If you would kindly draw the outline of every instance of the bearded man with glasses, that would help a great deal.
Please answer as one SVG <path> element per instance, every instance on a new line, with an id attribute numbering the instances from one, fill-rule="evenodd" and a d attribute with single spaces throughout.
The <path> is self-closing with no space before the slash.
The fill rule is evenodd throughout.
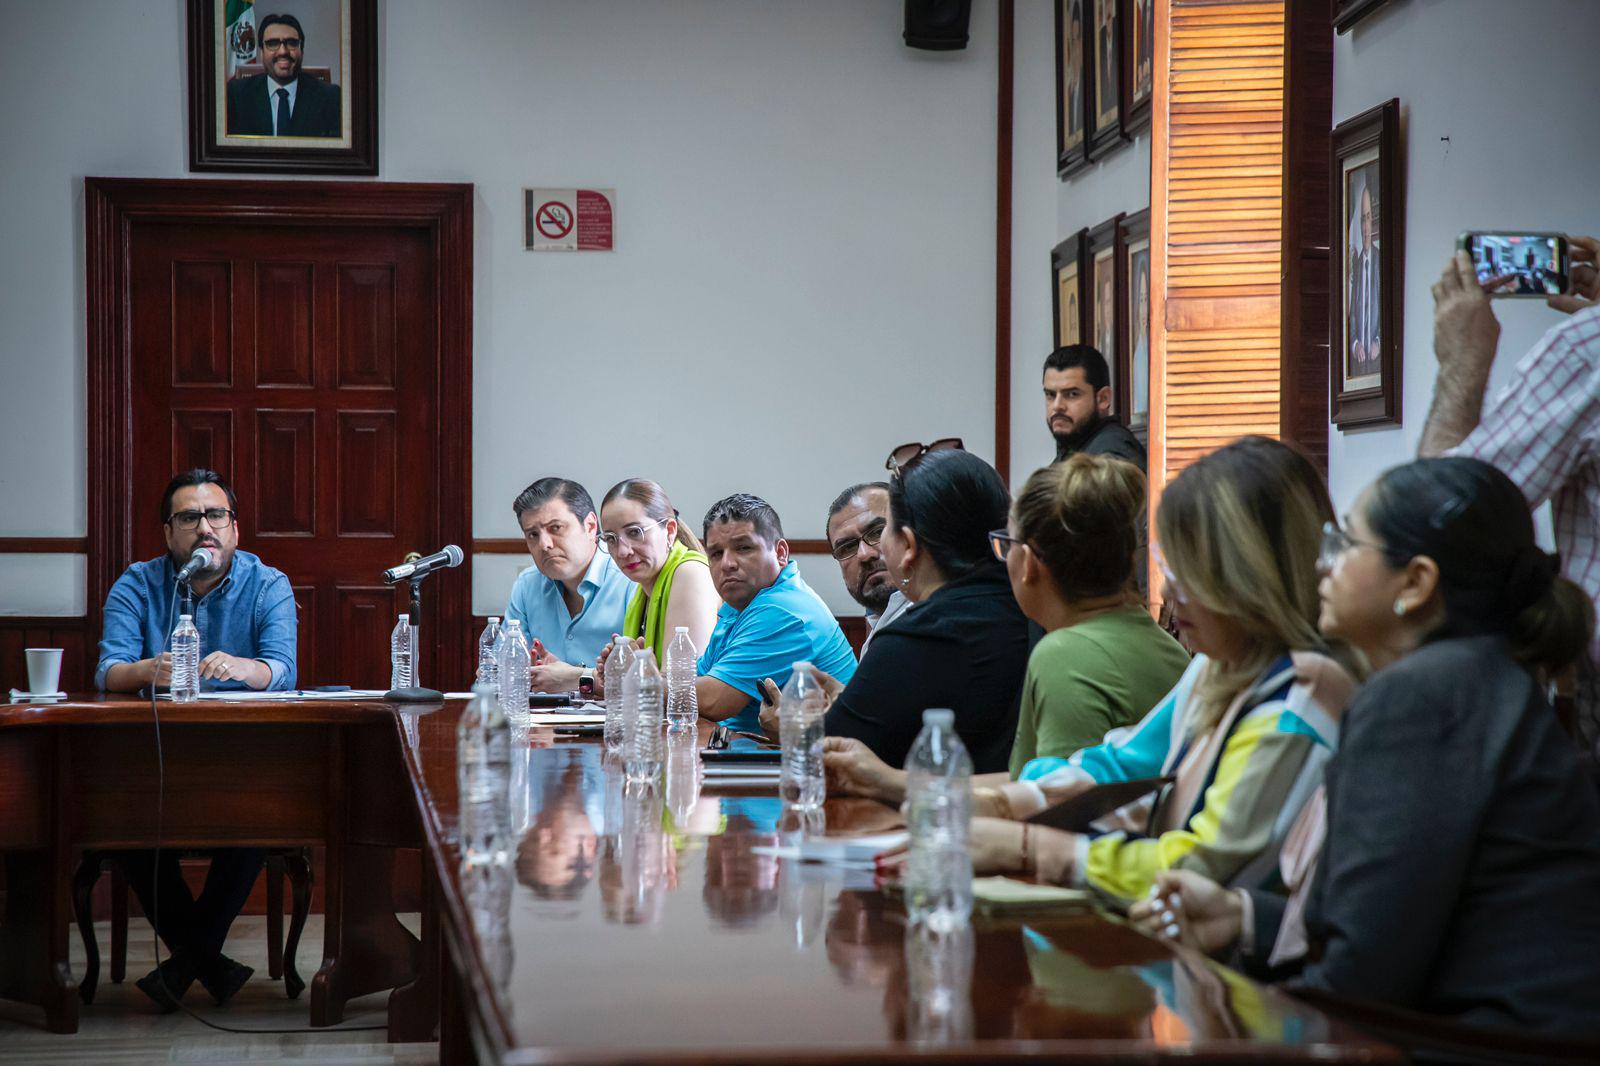
<path id="1" fill-rule="evenodd" d="M 227 86 L 227 133 L 231 136 L 287 136 L 339 138 L 343 128 L 341 88 L 313 75 L 301 76 L 307 40 L 298 20 L 293 15 L 269 14 L 262 18 L 258 27 L 259 57 L 264 73 L 232 79 Z"/>
<path id="2" fill-rule="evenodd" d="M 883 481 L 854 485 L 840 493 L 830 506 L 825 527 L 831 554 L 838 563 L 849 595 L 865 609 L 869 632 L 860 653 L 865 656 L 874 634 L 900 614 L 910 602 L 896 587 L 886 568 L 879 545 L 888 517 L 889 485 Z"/>
<path id="3" fill-rule="evenodd" d="M 285 573 L 265 565 L 255 554 L 238 549 L 237 503 L 232 488 L 214 471 L 198 469 L 176 475 L 162 497 L 161 516 L 168 552 L 159 558 L 131 565 L 113 585 L 105 605 L 95 687 L 109 691 L 131 691 L 170 683 L 170 636 L 179 612 L 173 608 L 177 572 L 202 546 L 213 555 L 213 565 L 192 575 L 193 619 L 201 640 L 201 690 L 286 690 L 295 687 L 297 623 L 292 587 Z"/>
<path id="4" fill-rule="evenodd" d="M 237 502 L 232 488 L 215 472 L 196 468 L 173 477 L 160 502 L 168 554 L 130 566 L 113 585 L 105 606 L 96 685 L 112 692 L 167 686 L 170 681 L 170 634 L 180 611 L 190 613 L 200 634 L 200 689 L 292 690 L 296 679 L 297 617 L 288 576 L 238 547 Z M 194 899 L 182 876 L 176 848 L 159 852 L 140 849 L 116 853 L 146 915 L 158 914 L 157 932 L 172 954 L 160 967 L 135 983 L 165 1011 L 171 1011 L 197 978 L 220 1007 L 250 978 L 253 970 L 221 954 L 229 928 L 246 901 L 264 859 L 263 848 L 206 848 L 211 863 L 202 895 Z M 189 604 L 175 604 L 177 572 L 200 547 L 212 554 L 211 565 L 192 574 Z"/>

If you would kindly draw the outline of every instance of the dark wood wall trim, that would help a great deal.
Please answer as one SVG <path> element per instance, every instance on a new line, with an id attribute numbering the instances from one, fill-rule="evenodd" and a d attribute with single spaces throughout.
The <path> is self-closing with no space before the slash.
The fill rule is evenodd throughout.
<path id="1" fill-rule="evenodd" d="M 999 19 L 996 160 L 995 341 L 995 467 L 1003 479 L 1009 481 L 1010 444 L 1010 403 L 1012 348 L 1012 278 L 1014 59 L 1014 0 L 999 0 Z"/>
<path id="2" fill-rule="evenodd" d="M 0 553 L 39 554 L 86 554 L 88 549 L 88 537 L 0 537 Z"/>
<path id="3" fill-rule="evenodd" d="M 473 186 L 461 184 L 85 178 L 86 291 L 88 386 L 88 505 L 88 623 L 98 631 L 101 609 L 112 582 L 132 560 L 133 520 L 148 509 L 148 501 L 131 500 L 131 357 L 126 326 L 128 248 L 134 223 L 156 221 L 270 224 L 314 227 L 336 225 L 408 226 L 424 230 L 434 243 L 438 308 L 439 380 L 434 384 L 442 423 L 457 431 L 439 441 L 438 466 L 442 490 L 437 502 L 442 540 L 460 543 L 471 540 L 471 362 Z M 432 591 L 444 618 L 470 619 L 470 572 L 467 581 L 444 583 Z M 475 648 L 448 649 L 438 668 L 445 674 L 472 670 Z"/>
<path id="4" fill-rule="evenodd" d="M 471 550 L 473 554 L 491 555 L 526 555 L 527 547 L 523 539 L 513 538 L 476 538 L 471 541 Z M 792 554 L 831 554 L 831 547 L 828 541 L 823 539 L 786 539 Z"/>
<path id="5" fill-rule="evenodd" d="M 1328 391 L 1332 322 L 1330 318 L 1330 247 L 1332 90 L 1333 84 L 1333 28 L 1329 4 L 1290 3 L 1287 8 L 1284 104 L 1282 350 L 1281 402 L 1282 438 L 1298 445 L 1327 476 L 1329 448 Z"/>

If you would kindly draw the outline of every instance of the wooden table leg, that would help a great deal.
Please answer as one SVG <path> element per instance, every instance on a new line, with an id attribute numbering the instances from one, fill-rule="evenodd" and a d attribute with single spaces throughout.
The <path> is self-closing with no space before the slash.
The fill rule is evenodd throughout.
<path id="1" fill-rule="evenodd" d="M 345 1004 L 351 999 L 411 982 L 418 974 L 420 942 L 397 920 L 393 892 L 393 848 L 331 843 L 327 850 L 325 906 L 325 951 L 323 964 L 311 983 L 311 1024 L 316 1027 L 337 1024 L 343 1020 Z"/>
<path id="2" fill-rule="evenodd" d="M 422 860 L 420 960 L 416 979 L 411 983 L 395 989 L 388 1001 L 388 1042 L 425 1042 L 439 1039 L 441 961 L 439 915 L 439 886 L 431 858 L 425 851 Z"/>
<path id="3" fill-rule="evenodd" d="M 77 986 L 72 977 L 68 954 L 69 916 L 65 899 L 68 889 L 68 873 L 50 851 L 8 852 L 5 857 L 6 877 L 6 903 L 4 919 L 0 924 L 0 997 L 38 1005 L 44 1009 L 48 1030 L 59 1033 L 76 1033 L 79 1021 Z"/>

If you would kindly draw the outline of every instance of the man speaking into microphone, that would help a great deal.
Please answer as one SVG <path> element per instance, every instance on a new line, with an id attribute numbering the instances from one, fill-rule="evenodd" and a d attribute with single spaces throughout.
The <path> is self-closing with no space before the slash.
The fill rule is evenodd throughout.
<path id="1" fill-rule="evenodd" d="M 190 575 L 195 623 L 201 639 L 200 689 L 287 690 L 295 685 L 297 621 L 292 589 L 286 575 L 247 551 L 238 550 L 237 504 L 234 492 L 216 472 L 197 468 L 177 475 L 167 485 L 161 504 L 161 516 L 168 552 L 163 557 L 131 565 L 114 584 L 106 600 L 96 686 L 107 691 L 132 691 L 151 686 L 164 687 L 170 682 L 170 636 L 179 612 L 172 606 L 178 574 L 201 548 L 211 559 Z"/>
<path id="2" fill-rule="evenodd" d="M 173 602 L 180 573 L 193 562 L 189 577 L 195 625 L 200 634 L 201 691 L 223 689 L 292 689 L 295 683 L 297 622 L 292 589 L 285 574 L 262 563 L 253 553 L 238 550 L 237 505 L 233 489 L 213 470 L 195 469 L 176 475 L 165 488 L 160 511 L 168 554 L 130 566 L 114 584 L 106 601 L 96 686 L 114 692 L 167 686 L 170 679 L 170 634 L 179 612 Z M 253 971 L 221 953 L 229 928 L 247 899 L 265 856 L 261 848 L 218 848 L 205 851 L 211 860 L 203 893 L 196 899 L 183 879 L 177 849 L 151 850 L 127 850 L 117 855 L 146 915 L 157 914 L 157 931 L 172 956 L 135 984 L 164 1010 L 171 1011 L 197 979 L 220 1007 L 245 984 Z"/>

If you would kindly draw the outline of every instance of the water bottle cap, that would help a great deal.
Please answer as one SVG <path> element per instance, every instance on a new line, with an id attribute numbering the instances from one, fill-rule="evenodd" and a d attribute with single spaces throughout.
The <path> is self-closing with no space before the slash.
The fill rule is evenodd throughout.
<path id="1" fill-rule="evenodd" d="M 946 730 L 953 727 L 955 715 L 952 709 L 930 709 L 923 711 L 923 722 L 925 726 L 935 726 Z"/>
<path id="2" fill-rule="evenodd" d="M 509 629 L 517 630 L 521 630 L 521 624 L 519 620 L 515 619 L 511 619 L 507 624 Z"/>
<path id="3" fill-rule="evenodd" d="M 180 613 L 179 618 L 180 622 L 185 621 L 192 621 L 192 615 L 187 613 Z"/>
<path id="4" fill-rule="evenodd" d="M 488 621 L 491 624 L 497 623 L 501 620 L 500 616 L 489 616 Z"/>
<path id="5" fill-rule="evenodd" d="M 629 638 L 623 636 L 619 634 L 614 636 L 614 645 L 619 647 L 630 643 Z"/>
<path id="6" fill-rule="evenodd" d="M 804 671 L 809 672 L 814 669 L 812 662 L 807 660 L 800 660 L 792 663 L 792 670 L 797 673 Z"/>
<path id="7" fill-rule="evenodd" d="M 410 613 L 400 613 L 398 616 L 399 621 L 404 622 L 410 622 Z"/>
<path id="8" fill-rule="evenodd" d="M 679 626 L 674 629 L 675 634 L 688 634 L 689 630 L 687 626 Z"/>

